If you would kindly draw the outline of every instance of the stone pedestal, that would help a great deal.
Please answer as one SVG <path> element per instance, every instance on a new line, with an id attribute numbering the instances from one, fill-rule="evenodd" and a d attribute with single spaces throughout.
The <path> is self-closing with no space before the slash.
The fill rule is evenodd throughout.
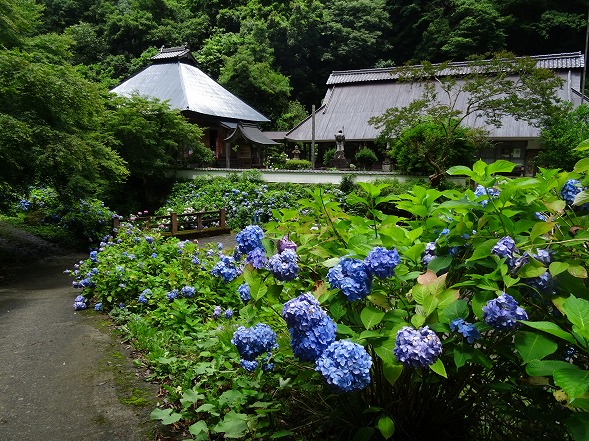
<path id="1" fill-rule="evenodd" d="M 349 168 L 350 162 L 350 161 L 346 159 L 343 151 L 336 151 L 336 152 L 332 161 L 334 167 L 338 169 L 345 169 Z"/>

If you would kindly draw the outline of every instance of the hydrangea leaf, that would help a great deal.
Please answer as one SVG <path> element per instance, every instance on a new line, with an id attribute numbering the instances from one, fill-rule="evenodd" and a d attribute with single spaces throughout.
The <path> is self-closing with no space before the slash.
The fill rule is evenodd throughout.
<path id="1" fill-rule="evenodd" d="M 567 271 L 574 277 L 586 279 L 588 275 L 586 268 L 581 265 L 573 264 L 569 264 Z"/>
<path id="2" fill-rule="evenodd" d="M 589 437 L 589 413 L 578 412 L 573 414 L 566 420 L 565 424 L 569 432 L 575 441 L 586 441 Z"/>
<path id="3" fill-rule="evenodd" d="M 463 345 L 455 347 L 453 353 L 454 357 L 454 361 L 457 368 L 458 369 L 465 365 L 469 360 L 473 359 L 474 355 L 474 349 L 470 346 Z"/>
<path id="4" fill-rule="evenodd" d="M 573 399 L 586 393 L 589 389 L 589 371 L 579 369 L 571 365 L 571 368 L 554 370 L 553 376 L 555 385 L 561 388 L 566 392 L 570 399 Z"/>
<path id="5" fill-rule="evenodd" d="M 546 272 L 546 268 L 532 264 L 525 264 L 518 272 L 518 276 L 524 278 L 532 278 L 539 277 L 545 273 Z"/>
<path id="6" fill-rule="evenodd" d="M 589 329 L 589 301 L 583 299 L 577 298 L 572 295 L 562 304 L 564 312 L 570 322 L 577 326 L 580 330 L 585 330 Z"/>
<path id="7" fill-rule="evenodd" d="M 567 203 L 563 200 L 556 200 L 549 202 L 545 202 L 546 207 L 551 211 L 558 213 L 562 212 L 565 208 Z"/>
<path id="8" fill-rule="evenodd" d="M 497 173 L 511 173 L 516 165 L 509 161 L 503 160 L 499 160 L 490 164 L 486 167 L 486 171 L 489 175 Z"/>
<path id="9" fill-rule="evenodd" d="M 491 299 L 495 298 L 495 295 L 491 292 L 480 291 L 476 293 L 472 299 L 472 309 L 477 318 L 482 319 L 482 309 L 487 303 Z"/>
<path id="10" fill-rule="evenodd" d="M 567 270 L 569 265 L 567 262 L 551 262 L 549 266 L 549 270 L 551 274 L 553 277 Z"/>
<path id="11" fill-rule="evenodd" d="M 225 415 L 224 419 L 215 426 L 214 431 L 216 433 L 224 433 L 225 438 L 241 438 L 244 436 L 248 429 L 247 421 L 248 417 L 246 414 L 239 414 L 232 410 Z"/>
<path id="12" fill-rule="evenodd" d="M 278 431 L 273 433 L 270 437 L 270 439 L 276 439 L 288 436 L 292 436 L 293 434 L 293 432 L 288 430 L 281 430 L 283 431 Z"/>
<path id="13" fill-rule="evenodd" d="M 368 296 L 367 297 L 368 300 L 375 305 L 380 307 L 386 310 L 389 310 L 391 306 L 389 299 L 385 296 L 380 294 L 372 294 Z"/>
<path id="14" fill-rule="evenodd" d="M 385 362 L 383 365 L 383 374 L 388 382 L 393 386 L 400 376 L 403 370 L 403 364 L 397 363 L 389 363 Z"/>
<path id="15" fill-rule="evenodd" d="M 390 417 L 386 416 L 382 416 L 379 420 L 377 424 L 377 427 L 380 432 L 385 439 L 389 439 L 394 434 L 395 430 L 395 426 L 393 421 Z"/>
<path id="16" fill-rule="evenodd" d="M 360 318 L 366 330 L 371 329 L 377 325 L 380 324 L 385 315 L 385 312 L 379 309 L 375 308 L 371 306 L 367 306 L 361 311 Z"/>
<path id="17" fill-rule="evenodd" d="M 571 364 L 565 361 L 557 360 L 531 360 L 526 366 L 526 373 L 531 376 L 552 376 L 555 370 L 560 369 L 571 368 Z"/>
<path id="18" fill-rule="evenodd" d="M 464 299 L 460 299 L 453 302 L 444 308 L 441 312 L 439 317 L 441 322 L 445 323 L 449 323 L 453 320 L 458 318 L 467 319 L 469 314 L 468 304 Z"/>
<path id="19" fill-rule="evenodd" d="M 583 158 L 576 163 L 574 167 L 574 171 L 578 173 L 581 173 L 589 171 L 589 158 Z"/>
<path id="20" fill-rule="evenodd" d="M 530 232 L 530 240 L 534 242 L 534 239 L 547 233 L 553 229 L 553 227 L 557 224 L 554 222 L 536 222 L 532 228 Z"/>
<path id="21" fill-rule="evenodd" d="M 553 353 L 557 350 L 558 345 L 548 338 L 536 333 L 523 331 L 525 332 L 518 332 L 515 337 L 515 346 L 525 364 L 533 360 L 540 360 Z"/>
<path id="22" fill-rule="evenodd" d="M 447 378 L 447 375 L 445 367 L 441 359 L 439 358 L 438 358 L 435 363 L 429 366 L 432 371 L 445 378 Z"/>
<path id="23" fill-rule="evenodd" d="M 535 329 L 540 330 L 560 338 L 567 341 L 572 344 L 576 344 L 574 337 L 569 333 L 563 330 L 556 324 L 552 322 L 540 321 L 536 322 L 528 321 L 521 321 L 526 325 Z"/>

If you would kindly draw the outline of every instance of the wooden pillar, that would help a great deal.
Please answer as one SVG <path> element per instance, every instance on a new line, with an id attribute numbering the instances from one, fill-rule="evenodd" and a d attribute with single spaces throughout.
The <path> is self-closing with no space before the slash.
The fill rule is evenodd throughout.
<path id="1" fill-rule="evenodd" d="M 225 228 L 226 226 L 226 217 L 225 208 L 221 208 L 219 214 L 219 227 L 221 228 Z"/>
<path id="2" fill-rule="evenodd" d="M 230 144 L 229 142 L 225 142 L 225 146 L 226 162 L 226 168 L 229 169 L 230 167 L 230 159 L 231 149 Z"/>
<path id="3" fill-rule="evenodd" d="M 176 213 L 172 213 L 170 214 L 171 222 L 170 233 L 174 235 L 175 234 L 178 232 L 178 222 L 177 215 Z"/>

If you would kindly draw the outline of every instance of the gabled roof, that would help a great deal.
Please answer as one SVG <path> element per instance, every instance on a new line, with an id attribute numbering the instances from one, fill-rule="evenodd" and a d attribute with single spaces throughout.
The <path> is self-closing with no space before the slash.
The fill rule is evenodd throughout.
<path id="1" fill-rule="evenodd" d="M 170 106 L 181 111 L 189 111 L 202 115 L 231 120 L 258 122 L 269 122 L 267 118 L 224 88 L 198 68 L 195 61 L 187 47 L 162 49 L 159 53 L 152 57 L 153 64 L 116 87 L 111 91 L 120 95 L 129 96 L 136 94 L 169 102 Z"/>
<path id="2" fill-rule="evenodd" d="M 239 123 L 233 132 L 224 141 L 232 142 L 241 137 L 245 139 L 250 141 L 255 144 L 266 145 L 278 145 L 278 143 L 272 140 L 262 133 L 256 124 L 248 123 Z"/>
<path id="3" fill-rule="evenodd" d="M 370 118 L 384 114 L 387 109 L 394 107 L 404 107 L 423 96 L 423 84 L 397 81 L 396 77 L 391 74 L 392 68 L 334 71 L 327 81 L 328 89 L 322 104 L 317 110 L 315 116 L 315 140 L 319 142 L 335 142 L 335 134 L 342 129 L 348 141 L 373 141 L 380 133 L 381 129 L 377 129 L 367 122 Z M 585 58 L 578 52 L 567 54 L 558 54 L 537 56 L 538 66 L 552 69 L 558 75 L 565 80 L 565 86 L 556 93 L 561 99 L 571 101 L 577 104 L 582 101 L 573 91 L 580 89 L 580 77 Z M 511 117 L 504 117 L 502 127 L 486 126 L 483 119 L 472 113 L 464 122 L 465 126 L 486 128 L 493 139 L 523 139 L 538 138 L 539 130 L 523 121 L 517 121 Z M 308 142 L 312 141 L 312 121 L 309 117 L 286 134 L 286 140 Z M 455 76 L 459 72 L 466 73 L 468 63 L 453 63 Z M 463 94 L 457 98 L 456 108 L 466 108 L 466 96 Z M 569 69 L 575 72 L 569 76 Z"/>

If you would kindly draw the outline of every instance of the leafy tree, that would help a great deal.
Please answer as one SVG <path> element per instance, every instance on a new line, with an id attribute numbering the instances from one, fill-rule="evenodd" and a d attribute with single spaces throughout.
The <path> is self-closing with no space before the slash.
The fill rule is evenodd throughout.
<path id="1" fill-rule="evenodd" d="M 429 145 L 423 152 L 424 158 L 436 171 L 430 175 L 432 185 L 437 186 L 442 179 L 448 166 L 452 165 L 449 160 L 452 143 L 458 129 L 467 117 L 475 115 L 484 120 L 486 124 L 501 126 L 503 117 L 508 115 L 537 126 L 560 110 L 560 103 L 555 94 L 556 89 L 563 83 L 549 70 L 537 68 L 535 60 L 526 58 L 515 58 L 510 54 L 496 54 L 491 60 L 474 59 L 466 66 L 447 63 L 436 65 L 428 63 L 416 68 L 399 68 L 392 71 L 399 81 L 410 81 L 423 90 L 422 96 L 404 107 L 389 108 L 382 116 L 371 118 L 370 123 L 377 127 L 383 129 L 379 137 L 383 141 L 391 141 L 399 138 L 406 129 L 414 127 L 426 121 L 438 125 L 445 137 L 437 144 Z"/>
<path id="2" fill-rule="evenodd" d="M 568 171 L 572 171 L 577 161 L 584 157 L 580 152 L 573 149 L 582 141 L 589 138 L 589 106 L 584 104 L 574 109 L 569 109 L 561 114 L 557 114 L 546 123 L 541 132 L 542 149 L 536 159 L 536 163 L 541 166 L 547 168 L 560 168 Z"/>
<path id="3" fill-rule="evenodd" d="M 42 8 L 33 0 L 0 0 L 0 48 L 10 48 L 19 45 L 25 37 L 32 35 L 39 23 Z"/>
<path id="4" fill-rule="evenodd" d="M 203 165 L 210 163 L 213 159 L 213 154 L 202 142 L 203 133 L 199 127 L 188 122 L 177 110 L 171 109 L 167 103 L 143 98 L 139 96 L 126 97 L 114 97 L 110 100 L 107 111 L 103 114 L 100 133 L 102 142 L 118 152 L 128 165 L 130 176 L 124 185 L 118 189 L 118 199 L 112 206 L 127 204 L 131 199 L 141 203 L 143 207 L 155 208 L 160 201 L 162 186 L 166 181 L 165 176 L 167 171 L 180 163 L 187 162 Z"/>

